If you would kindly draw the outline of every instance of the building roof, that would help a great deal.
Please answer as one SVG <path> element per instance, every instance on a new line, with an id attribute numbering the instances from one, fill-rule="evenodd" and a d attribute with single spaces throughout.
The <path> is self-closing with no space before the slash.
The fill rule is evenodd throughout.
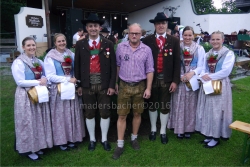
<path id="1" fill-rule="evenodd" d="M 73 3 L 73 7 L 76 8 L 80 8 L 86 11 L 99 12 L 106 12 L 104 11 L 111 13 L 109 12 L 125 13 L 129 13 L 151 6 L 160 2 L 165 1 L 163 0 L 89 0 L 85 1 L 81 0 L 53 0 L 52 3 L 52 8 L 57 9 L 71 8 L 72 6 L 72 1 Z"/>

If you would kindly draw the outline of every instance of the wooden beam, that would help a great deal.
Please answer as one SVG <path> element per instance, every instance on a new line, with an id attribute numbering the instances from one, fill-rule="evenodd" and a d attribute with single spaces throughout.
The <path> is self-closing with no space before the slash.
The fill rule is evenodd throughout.
<path id="1" fill-rule="evenodd" d="M 50 13 L 48 0 L 44 0 L 45 8 L 46 23 L 47 33 L 47 40 L 48 48 L 51 48 L 51 38 L 50 23 Z"/>

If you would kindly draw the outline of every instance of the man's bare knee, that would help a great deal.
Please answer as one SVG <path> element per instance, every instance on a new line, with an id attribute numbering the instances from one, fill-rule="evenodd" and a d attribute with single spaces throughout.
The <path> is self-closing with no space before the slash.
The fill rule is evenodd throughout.
<path id="1" fill-rule="evenodd" d="M 119 116 L 118 118 L 118 122 L 119 121 L 123 122 L 126 121 L 126 117 L 128 116 Z"/>
<path id="2" fill-rule="evenodd" d="M 138 118 L 142 115 L 140 113 L 134 113 L 134 118 Z"/>

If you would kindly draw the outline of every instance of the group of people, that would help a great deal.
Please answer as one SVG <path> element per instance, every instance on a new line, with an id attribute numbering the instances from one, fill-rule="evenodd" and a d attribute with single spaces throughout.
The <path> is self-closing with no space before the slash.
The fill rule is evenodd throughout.
<path id="1" fill-rule="evenodd" d="M 117 112 L 118 116 L 117 125 L 118 140 L 113 155 L 113 159 L 118 159 L 124 151 L 124 135 L 126 127 L 126 119 L 131 110 L 133 111 L 131 145 L 134 150 L 139 150 L 138 132 L 141 122 L 141 115 L 144 111 L 145 98 L 147 99 L 151 130 L 149 137 L 149 141 L 155 141 L 157 137 L 157 130 L 156 123 L 159 114 L 160 122 L 160 140 L 163 145 L 168 143 L 166 128 L 173 129 L 178 139 L 189 138 L 193 132 L 198 131 L 206 137 L 202 142 L 205 148 L 214 148 L 220 143 L 220 137 L 229 139 L 231 132 L 228 126 L 232 121 L 232 97 L 229 76 L 234 64 L 234 53 L 227 48 L 223 46 L 224 35 L 219 31 L 212 33 L 210 42 L 213 48 L 206 54 L 203 47 L 193 41 L 194 37 L 193 27 L 188 26 L 184 27 L 182 35 L 183 41 L 167 33 L 169 18 L 163 13 L 158 13 L 154 19 L 148 20 L 155 26 L 155 34 L 147 36 L 141 42 L 142 29 L 140 25 L 136 23 L 130 25 L 128 29 L 128 40 L 119 44 L 114 52 L 114 43 L 100 35 L 101 25 L 105 22 L 92 12 L 87 19 L 82 21 L 88 33 L 85 38 L 76 42 L 75 49 L 75 54 L 66 48 L 66 37 L 62 34 L 56 34 L 54 38 L 55 48 L 49 51 L 45 58 L 44 63 L 35 57 L 36 45 L 35 40 L 27 36 L 22 43 L 24 52 L 14 62 L 12 66 L 12 72 L 17 85 L 15 97 L 15 118 L 16 150 L 21 154 L 26 154 L 31 160 L 38 160 L 43 153 L 43 149 L 58 146 L 62 151 L 76 148 L 76 142 L 81 142 L 85 134 L 85 123 L 90 137 L 88 151 L 94 151 L 96 147 L 95 128 L 96 111 L 100 113 L 100 125 L 102 138 L 101 143 L 105 151 L 110 151 L 111 147 L 107 139 L 110 122 L 110 97 L 117 93 Z M 37 85 L 48 87 L 50 93 L 48 102 L 33 104 L 26 91 Z M 69 88 L 77 92 L 74 99 L 62 99 L 62 92 L 57 91 L 60 83 L 64 85 L 68 83 L 75 84 L 77 89 Z M 221 82 L 222 90 L 221 94 L 204 94 L 203 86 L 218 80 Z M 186 85 L 195 77 L 199 78 L 202 83 L 199 89 L 194 90 Z M 82 96 L 83 104 L 81 109 L 77 96 Z"/>
<path id="2" fill-rule="evenodd" d="M 102 30 L 98 33 L 102 36 L 107 39 L 108 39 L 114 43 L 112 44 L 117 44 L 119 39 L 118 38 L 118 32 L 116 31 L 112 31 L 111 35 L 110 32 L 106 27 L 105 27 L 100 29 Z M 77 32 L 74 34 L 73 39 L 73 47 L 75 47 L 76 42 L 85 38 L 85 35 L 86 37 L 88 33 L 86 29 L 79 28 Z"/>

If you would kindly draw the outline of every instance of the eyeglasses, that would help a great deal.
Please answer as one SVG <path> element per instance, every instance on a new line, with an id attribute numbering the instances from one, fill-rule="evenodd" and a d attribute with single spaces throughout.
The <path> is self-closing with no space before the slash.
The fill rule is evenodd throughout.
<path id="1" fill-rule="evenodd" d="M 142 33 L 133 33 L 131 32 L 127 34 L 130 34 L 128 35 L 135 36 L 133 35 L 138 36 Z"/>

